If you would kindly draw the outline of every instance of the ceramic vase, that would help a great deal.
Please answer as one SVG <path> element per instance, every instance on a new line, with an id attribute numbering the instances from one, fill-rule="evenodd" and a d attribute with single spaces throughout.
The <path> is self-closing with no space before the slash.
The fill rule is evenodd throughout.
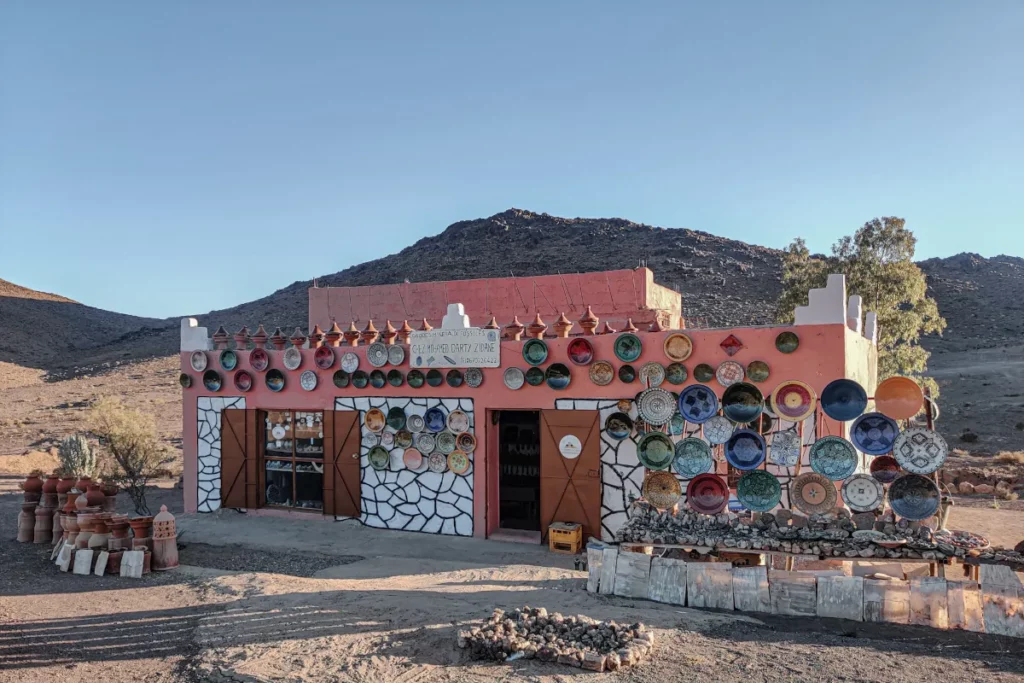
<path id="1" fill-rule="evenodd" d="M 35 509 L 34 519 L 33 542 L 37 544 L 51 543 L 53 539 L 53 517 L 52 508 L 40 506 Z"/>
<path id="2" fill-rule="evenodd" d="M 74 488 L 78 489 L 81 492 L 86 492 L 88 488 L 92 481 L 90 477 L 86 476 L 83 476 L 75 483 Z"/>
<path id="3" fill-rule="evenodd" d="M 73 547 L 76 545 L 77 539 L 80 529 L 78 524 L 77 513 L 66 513 L 62 515 L 62 524 L 66 534 L 65 541 Z"/>
<path id="4" fill-rule="evenodd" d="M 57 487 L 59 483 L 59 477 L 55 474 L 51 474 L 47 478 L 42 487 L 43 501 L 44 506 L 51 509 L 57 506 Z"/>
<path id="5" fill-rule="evenodd" d="M 22 512 L 19 514 L 18 523 L 17 542 L 33 542 L 35 522 L 35 511 L 38 506 L 37 502 L 22 502 Z"/>
<path id="6" fill-rule="evenodd" d="M 106 550 L 108 545 L 108 540 L 110 537 L 109 529 L 107 525 L 107 520 L 102 518 L 98 518 L 94 520 L 92 533 L 89 539 L 88 546 L 90 549 L 101 550 Z"/>
<path id="7" fill-rule="evenodd" d="M 87 490 L 86 495 L 87 505 L 93 507 L 98 507 L 102 508 L 104 506 L 106 497 L 98 484 L 94 483 L 90 483 Z"/>

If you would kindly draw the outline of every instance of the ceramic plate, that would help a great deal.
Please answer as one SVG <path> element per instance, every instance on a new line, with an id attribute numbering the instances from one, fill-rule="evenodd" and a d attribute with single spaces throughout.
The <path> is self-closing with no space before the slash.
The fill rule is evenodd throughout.
<path id="1" fill-rule="evenodd" d="M 192 380 L 191 376 L 185 373 L 181 373 L 179 376 L 179 383 L 182 388 L 190 388 L 192 384 Z"/>
<path id="2" fill-rule="evenodd" d="M 642 343 L 640 339 L 637 335 L 630 333 L 623 333 L 616 338 L 613 349 L 616 357 L 625 363 L 631 363 L 639 359 L 642 352 Z"/>
<path id="3" fill-rule="evenodd" d="M 701 439 L 694 437 L 689 437 L 676 442 L 674 449 L 674 457 L 672 463 L 672 469 L 680 476 L 685 479 L 691 479 L 699 475 L 711 471 L 714 465 L 714 460 L 710 446 Z"/>
<path id="4" fill-rule="evenodd" d="M 436 448 L 436 440 L 433 434 L 426 432 L 418 435 L 415 439 L 416 447 L 422 452 L 420 453 L 428 454 L 432 453 Z"/>
<path id="5" fill-rule="evenodd" d="M 389 370 L 386 376 L 387 382 L 391 387 L 400 387 L 404 382 L 404 377 L 402 371 L 394 368 Z"/>
<path id="6" fill-rule="evenodd" d="M 699 513 L 709 515 L 716 515 L 725 509 L 729 500 L 729 489 L 725 481 L 720 477 L 714 474 L 709 473 L 700 475 L 691 480 L 687 487 L 686 494 L 686 503 L 690 508 Z"/>
<path id="7" fill-rule="evenodd" d="M 382 431 L 380 434 L 380 445 L 390 450 L 395 444 L 395 436 L 393 432 L 387 431 Z"/>
<path id="8" fill-rule="evenodd" d="M 409 386 L 413 388 L 421 388 L 425 382 L 425 377 L 421 370 L 413 369 L 407 375 L 406 380 Z"/>
<path id="9" fill-rule="evenodd" d="M 376 369 L 370 372 L 369 377 L 370 385 L 375 388 L 383 388 L 387 383 L 387 379 L 385 374 L 382 370 Z"/>
<path id="10" fill-rule="evenodd" d="M 367 455 L 367 459 L 370 466 L 376 470 L 386 470 L 388 467 L 390 459 L 390 454 L 388 450 L 381 446 L 375 446 L 370 449 Z"/>
<path id="11" fill-rule="evenodd" d="M 454 473 L 458 475 L 465 474 L 469 469 L 470 462 L 467 454 L 459 450 L 453 450 L 448 456 L 447 461 L 449 469 Z"/>
<path id="12" fill-rule="evenodd" d="M 637 409 L 640 416 L 649 424 L 659 426 L 667 424 L 676 412 L 677 404 L 675 397 L 669 392 L 659 388 L 642 390 L 637 398 Z"/>
<path id="13" fill-rule="evenodd" d="M 931 479 L 918 474 L 911 473 L 899 477 L 890 485 L 888 494 L 889 504 L 893 511 L 900 517 L 913 521 L 925 520 L 936 514 L 939 508 L 940 494 L 938 489 Z"/>
<path id="14" fill-rule="evenodd" d="M 617 374 L 620 381 L 624 383 L 632 383 L 636 378 L 636 369 L 631 365 L 628 364 L 620 366 Z"/>
<path id="15" fill-rule="evenodd" d="M 413 443 L 413 437 L 411 432 L 406 429 L 401 429 L 395 432 L 395 438 L 394 442 L 397 447 L 405 449 L 411 447 Z"/>
<path id="16" fill-rule="evenodd" d="M 445 430 L 436 435 L 436 450 L 445 455 L 449 454 L 455 450 L 456 446 L 456 442 L 455 435 L 449 431 Z"/>
<path id="17" fill-rule="evenodd" d="M 742 424 L 755 422 L 761 414 L 764 408 L 764 401 L 763 396 L 759 389 L 750 383 L 738 382 L 728 387 L 723 394 L 721 402 L 723 413 L 726 417 L 734 422 Z"/>
<path id="18" fill-rule="evenodd" d="M 423 457 L 421 452 L 414 448 L 407 448 L 403 454 L 403 462 L 406 468 L 410 470 L 417 471 L 423 466 Z"/>
<path id="19" fill-rule="evenodd" d="M 892 418 L 876 412 L 863 414 L 855 420 L 850 429 L 850 437 L 856 448 L 869 455 L 882 455 L 891 451 L 899 433 L 898 425 Z"/>
<path id="20" fill-rule="evenodd" d="M 549 387 L 556 390 L 562 390 L 569 386 L 571 379 L 570 370 L 565 364 L 559 363 L 553 363 L 547 369 L 545 375 L 546 381 Z"/>
<path id="21" fill-rule="evenodd" d="M 222 368 L 227 371 L 232 371 L 237 367 L 238 361 L 237 355 L 234 350 L 226 349 L 220 352 L 219 361 Z"/>
<path id="22" fill-rule="evenodd" d="M 869 466 L 869 471 L 872 477 L 883 484 L 890 484 L 902 474 L 899 464 L 894 457 L 886 455 L 873 458 Z"/>
<path id="23" fill-rule="evenodd" d="M 755 422 L 751 426 L 763 435 L 767 435 L 771 432 L 774 425 L 774 420 L 770 415 L 763 411 L 762 413 Z"/>
<path id="24" fill-rule="evenodd" d="M 633 428 L 633 422 L 627 413 L 620 412 L 615 412 L 608 416 L 605 422 L 605 432 L 612 438 L 620 441 L 629 437 Z"/>
<path id="25" fill-rule="evenodd" d="M 762 470 L 755 470 L 742 475 L 736 486 L 737 498 L 741 504 L 749 510 L 755 512 L 766 512 L 776 507 L 780 502 L 782 493 L 781 484 L 773 474 Z"/>
<path id="26" fill-rule="evenodd" d="M 835 507 L 838 497 L 834 483 L 826 477 L 815 472 L 809 472 L 800 475 L 794 479 L 791 485 L 791 503 L 807 515 L 827 513 Z"/>
<path id="27" fill-rule="evenodd" d="M 382 367 L 388 363 L 388 355 L 387 346 L 381 342 L 375 342 L 366 347 L 366 353 L 367 361 L 374 367 Z"/>
<path id="28" fill-rule="evenodd" d="M 893 454 L 902 469 L 911 473 L 924 475 L 934 472 L 945 462 L 948 454 L 948 445 L 941 435 L 931 430 L 920 427 L 915 427 L 903 431 L 895 440 L 893 448 Z"/>
<path id="29" fill-rule="evenodd" d="M 403 408 L 396 406 L 391 408 L 390 408 L 386 416 L 386 422 L 388 426 L 397 431 L 406 428 L 407 419 Z"/>
<path id="30" fill-rule="evenodd" d="M 452 410 L 447 417 L 447 425 L 450 430 L 456 434 L 467 431 L 470 427 L 470 422 L 468 414 L 461 410 Z"/>
<path id="31" fill-rule="evenodd" d="M 652 361 L 641 366 L 639 373 L 640 382 L 645 386 L 652 387 L 657 387 L 663 383 L 665 379 L 665 368 L 659 363 Z"/>
<path id="32" fill-rule="evenodd" d="M 208 363 L 208 359 L 205 352 L 197 350 L 192 352 L 190 356 L 190 364 L 193 370 L 197 372 L 202 372 L 206 370 Z"/>
<path id="33" fill-rule="evenodd" d="M 413 433 L 419 433 L 423 431 L 425 427 L 425 422 L 422 415 L 414 414 L 407 415 L 406 428 Z"/>
<path id="34" fill-rule="evenodd" d="M 721 363 L 716 371 L 715 376 L 718 382 L 724 387 L 728 387 L 744 380 L 745 376 L 745 372 L 743 366 L 734 361 L 726 361 Z"/>
<path id="35" fill-rule="evenodd" d="M 351 374 L 351 378 L 353 386 L 360 389 L 368 386 L 369 382 L 369 376 L 364 370 L 357 370 Z"/>
<path id="36" fill-rule="evenodd" d="M 773 412 L 782 419 L 793 422 L 799 422 L 812 415 L 816 407 L 817 399 L 812 388 L 803 382 L 792 380 L 779 384 L 771 394 L 771 407 Z"/>
<path id="37" fill-rule="evenodd" d="M 444 376 L 438 369 L 429 369 L 426 374 L 426 384 L 435 388 L 441 386 L 444 382 Z"/>
<path id="38" fill-rule="evenodd" d="M 591 381 L 596 385 L 601 386 L 605 386 L 611 383 L 615 376 L 615 371 L 611 364 L 605 361 L 598 361 L 590 365 L 588 373 Z"/>
<path id="39" fill-rule="evenodd" d="M 345 352 L 341 358 L 341 368 L 345 371 L 351 374 L 357 370 L 359 366 L 359 356 L 353 352 Z"/>
<path id="40" fill-rule="evenodd" d="M 679 363 L 675 362 L 668 365 L 665 370 L 665 378 L 670 384 L 677 385 L 683 384 L 688 379 L 688 372 L 685 366 Z"/>
<path id="41" fill-rule="evenodd" d="M 669 472 L 651 472 L 645 477 L 641 492 L 644 499 L 651 505 L 659 510 L 663 510 L 673 507 L 679 502 L 682 492 L 680 484 L 676 478 Z"/>
<path id="42" fill-rule="evenodd" d="M 799 338 L 793 331 L 785 331 L 777 335 L 775 342 L 776 349 L 782 353 L 789 354 L 797 350 L 799 343 Z"/>
<path id="43" fill-rule="evenodd" d="M 839 421 L 847 421 L 852 420 L 861 415 L 867 407 L 867 394 L 861 385 L 851 379 L 838 379 L 829 383 L 822 392 L 820 401 L 822 409 L 829 417 Z"/>
<path id="44" fill-rule="evenodd" d="M 446 455 L 438 452 L 433 452 L 428 458 L 428 467 L 431 472 L 438 473 L 442 473 L 446 471 L 448 466 Z"/>
<path id="45" fill-rule="evenodd" d="M 545 380 L 545 371 L 538 367 L 530 367 L 525 374 L 526 383 L 532 386 L 539 386 L 543 384 Z"/>
<path id="46" fill-rule="evenodd" d="M 548 349 L 546 344 L 543 340 L 537 339 L 529 339 L 524 344 L 522 351 L 524 360 L 531 366 L 537 366 L 542 364 L 547 360 L 548 354 Z"/>
<path id="47" fill-rule="evenodd" d="M 525 382 L 525 377 L 522 369 L 511 367 L 505 370 L 503 374 L 503 381 L 506 387 L 512 390 L 517 390 L 521 388 Z"/>
<path id="48" fill-rule="evenodd" d="M 444 429 L 446 425 L 447 414 L 445 410 L 439 406 L 430 408 L 427 410 L 424 416 L 425 425 L 427 430 L 436 434 Z"/>
<path id="49" fill-rule="evenodd" d="M 372 433 L 366 433 L 362 435 L 361 440 L 362 445 L 367 448 L 370 448 L 379 444 L 380 442 L 380 438 L 378 434 L 370 432 Z"/>
<path id="50" fill-rule="evenodd" d="M 382 410 L 378 408 L 372 408 L 366 412 L 364 418 L 364 424 L 369 430 L 376 433 L 382 431 L 386 424 L 386 417 Z"/>
<path id="51" fill-rule="evenodd" d="M 766 382 L 770 375 L 770 370 L 768 364 L 763 361 L 755 360 L 748 364 L 746 371 L 747 379 L 752 382 L 761 383 Z"/>
<path id="52" fill-rule="evenodd" d="M 301 352 L 298 348 L 292 347 L 285 350 L 283 357 L 283 364 L 286 369 L 291 370 L 295 370 L 299 368 L 302 362 L 302 356 Z"/>
<path id="53" fill-rule="evenodd" d="M 923 406 L 924 398 L 920 386 L 912 379 L 905 377 L 891 377 L 879 383 L 874 396 L 876 410 L 896 420 L 904 420 L 915 416 Z"/>
<path id="54" fill-rule="evenodd" d="M 680 436 L 684 433 L 686 421 L 679 412 L 675 412 L 672 417 L 669 423 L 670 433 L 674 436 Z M 674 405 L 676 402 L 675 398 L 673 398 Z"/>
<path id="55" fill-rule="evenodd" d="M 764 462 L 766 451 L 766 445 L 764 437 L 755 431 L 747 429 L 741 429 L 735 431 L 724 447 L 726 459 L 735 469 L 746 471 L 755 469 Z"/>
<path id="56" fill-rule="evenodd" d="M 719 405 L 717 396 L 710 388 L 699 385 L 690 385 L 681 392 L 678 403 L 679 411 L 688 422 L 699 424 L 705 423 L 718 412 Z"/>
<path id="57" fill-rule="evenodd" d="M 686 335 L 682 333 L 672 333 L 665 338 L 664 345 L 664 354 L 671 360 L 677 362 L 685 361 L 691 355 L 693 346 L 690 338 Z"/>
<path id="58" fill-rule="evenodd" d="M 249 361 L 252 368 L 258 372 L 263 372 L 269 367 L 269 356 L 265 350 L 257 348 L 250 352 Z"/>
<path id="59" fill-rule="evenodd" d="M 306 391 L 311 391 L 316 388 L 318 381 L 316 373 L 311 370 L 303 371 L 300 376 L 300 387 Z"/>
<path id="60" fill-rule="evenodd" d="M 853 444 L 843 438 L 836 436 L 825 436 L 815 441 L 810 447 L 809 460 L 812 470 L 834 481 L 840 481 L 850 476 L 857 470 L 858 456 Z"/>
<path id="61" fill-rule="evenodd" d="M 477 444 L 475 436 L 467 431 L 457 435 L 456 440 L 456 445 L 458 449 L 467 453 L 471 453 L 474 452 Z"/>
<path id="62" fill-rule="evenodd" d="M 874 510 L 880 507 L 884 500 L 884 490 L 883 485 L 868 474 L 857 474 L 852 476 L 845 481 L 841 490 L 842 497 L 847 506 L 854 512 L 866 512 Z"/>
<path id="63" fill-rule="evenodd" d="M 642 437 L 637 444 L 637 453 L 639 461 L 647 468 L 653 470 L 664 470 L 668 468 L 674 456 L 674 445 L 668 436 L 659 432 L 650 432 Z"/>
<path id="64" fill-rule="evenodd" d="M 284 374 L 279 370 L 273 369 L 268 371 L 265 377 L 266 386 L 273 392 L 279 392 L 283 390 L 285 386 L 285 379 Z"/>
<path id="65" fill-rule="evenodd" d="M 701 363 L 694 368 L 693 375 L 694 379 L 697 381 L 705 384 L 711 382 L 715 377 L 715 370 L 709 364 Z"/>
<path id="66" fill-rule="evenodd" d="M 784 467 L 795 467 L 800 460 L 801 450 L 800 435 L 796 429 L 790 429 L 772 434 L 769 450 L 768 461 L 772 464 Z"/>
<path id="67" fill-rule="evenodd" d="M 222 386 L 222 380 L 219 374 L 214 370 L 207 370 L 203 375 L 203 383 L 206 390 L 210 392 L 216 392 L 220 390 Z"/>
<path id="68" fill-rule="evenodd" d="M 406 356 L 404 346 L 393 344 L 387 347 L 388 362 L 392 365 L 397 366 L 401 365 L 404 361 Z"/>
<path id="69" fill-rule="evenodd" d="M 465 370 L 464 376 L 466 383 L 470 388 L 477 388 L 481 386 L 483 382 L 483 374 L 480 368 L 469 368 Z"/>
<path id="70" fill-rule="evenodd" d="M 592 344 L 587 338 L 577 337 L 570 342 L 567 349 L 568 356 L 571 362 L 577 365 L 587 365 L 591 363 L 594 357 L 594 349 Z"/>
<path id="71" fill-rule="evenodd" d="M 315 349 L 313 358 L 315 366 L 321 370 L 325 370 L 331 368 L 335 361 L 335 353 L 332 347 L 326 346 L 321 346 Z"/>
<path id="72" fill-rule="evenodd" d="M 711 445 L 720 445 L 726 443 L 732 435 L 735 429 L 735 424 L 723 416 L 715 415 L 707 420 L 703 426 L 703 435 Z"/>

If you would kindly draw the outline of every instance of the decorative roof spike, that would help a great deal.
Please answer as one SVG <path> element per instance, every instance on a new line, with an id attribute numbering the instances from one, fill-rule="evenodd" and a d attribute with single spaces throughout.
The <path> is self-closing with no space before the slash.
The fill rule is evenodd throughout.
<path id="1" fill-rule="evenodd" d="M 586 335 L 594 335 L 597 327 L 599 323 L 599 319 L 594 314 L 590 306 L 587 306 L 586 311 L 579 321 L 580 325 L 583 329 Z"/>
<path id="2" fill-rule="evenodd" d="M 268 340 L 268 335 L 261 322 L 256 332 L 252 335 L 251 340 L 256 346 L 256 348 L 263 348 Z"/>
<path id="3" fill-rule="evenodd" d="M 214 344 L 214 348 L 220 350 L 227 349 L 230 336 L 223 326 L 222 324 L 212 336 L 212 339 Z"/>
<path id="4" fill-rule="evenodd" d="M 244 325 L 239 331 L 234 334 L 234 340 L 236 344 L 236 348 L 239 350 L 243 350 L 247 348 L 250 340 L 250 330 Z"/>
<path id="5" fill-rule="evenodd" d="M 366 328 L 362 332 L 360 336 L 364 344 L 368 345 L 375 342 L 381 335 L 374 325 L 372 319 L 370 319 L 367 324 Z"/>
<path id="6" fill-rule="evenodd" d="M 285 347 L 288 341 L 280 327 L 277 327 L 271 336 L 269 341 L 276 350 L 283 350 Z"/>
<path id="7" fill-rule="evenodd" d="M 360 339 L 360 333 L 352 320 L 349 327 L 345 331 L 343 336 L 349 346 L 357 347 Z"/>
<path id="8" fill-rule="evenodd" d="M 547 325 L 546 325 L 538 312 L 533 322 L 531 322 L 527 329 L 527 332 L 530 337 L 538 339 L 542 339 L 547 328 Z"/>
<path id="9" fill-rule="evenodd" d="M 565 315 L 562 311 L 554 326 L 556 331 L 556 335 L 561 338 L 567 338 L 569 335 L 574 325 Z"/>
<path id="10" fill-rule="evenodd" d="M 484 327 L 484 329 L 499 329 L 499 327 L 494 316 L 490 320 Z"/>
<path id="11" fill-rule="evenodd" d="M 389 345 L 393 344 L 397 335 L 397 330 L 392 324 L 390 320 L 386 320 L 386 326 L 379 336 L 383 339 L 384 343 Z"/>
<path id="12" fill-rule="evenodd" d="M 332 320 L 332 325 L 324 335 L 327 343 L 330 346 L 335 347 L 339 346 L 343 335 L 341 330 L 336 320 Z"/>
<path id="13" fill-rule="evenodd" d="M 617 333 L 617 330 L 611 327 L 609 323 L 606 321 L 603 326 L 601 330 L 600 334 L 613 334 Z"/>
<path id="14" fill-rule="evenodd" d="M 627 319 L 627 323 L 625 327 L 620 331 L 624 332 L 635 333 L 639 330 L 633 323 L 631 317 Z"/>
<path id="15" fill-rule="evenodd" d="M 289 340 L 294 347 L 301 348 L 305 343 L 307 338 L 303 332 L 300 327 L 297 326 Z"/>
<path id="16" fill-rule="evenodd" d="M 649 327 L 649 332 L 662 332 L 666 329 L 661 325 L 659 317 L 656 315 L 654 320 Z"/>
<path id="17" fill-rule="evenodd" d="M 310 348 L 320 348 L 323 344 L 324 334 L 318 323 L 309 334 Z"/>
<path id="18" fill-rule="evenodd" d="M 399 342 L 407 344 L 410 343 L 410 337 L 414 329 L 409 325 L 408 320 L 405 320 L 401 328 L 399 329 L 398 334 Z"/>
<path id="19" fill-rule="evenodd" d="M 433 329 L 433 328 L 429 323 L 425 317 L 422 321 L 421 326 L 419 331 L 429 331 Z"/>
<path id="20" fill-rule="evenodd" d="M 520 341 L 520 340 L 525 328 L 519 320 L 517 316 L 515 316 L 512 322 L 504 328 L 506 337 L 514 341 Z"/>

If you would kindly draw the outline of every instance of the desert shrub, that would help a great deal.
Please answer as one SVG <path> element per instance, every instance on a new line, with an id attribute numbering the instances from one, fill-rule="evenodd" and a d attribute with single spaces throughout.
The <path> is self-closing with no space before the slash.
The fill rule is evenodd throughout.
<path id="1" fill-rule="evenodd" d="M 117 484 L 129 495 L 137 514 L 150 515 L 145 496 L 145 489 L 149 480 L 155 476 L 163 461 L 164 447 L 159 441 L 153 416 L 124 405 L 116 398 L 106 397 L 98 400 L 90 410 L 91 427 L 109 458 L 106 464 L 107 474 L 105 478 Z"/>
<path id="2" fill-rule="evenodd" d="M 994 461 L 1003 463 L 1024 465 L 1024 451 L 1018 451 L 1012 452 L 1008 451 L 1004 451 L 999 453 L 994 457 Z"/>
<path id="3" fill-rule="evenodd" d="M 96 452 L 85 436 L 78 433 L 62 440 L 58 448 L 58 455 L 62 472 L 68 476 L 72 476 L 77 479 L 85 476 L 92 477 L 96 469 Z"/>

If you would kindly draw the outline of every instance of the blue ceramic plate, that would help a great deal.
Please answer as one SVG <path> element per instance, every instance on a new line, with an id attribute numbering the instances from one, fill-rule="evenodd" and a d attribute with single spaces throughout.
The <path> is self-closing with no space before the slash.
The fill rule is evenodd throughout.
<path id="1" fill-rule="evenodd" d="M 547 383 L 550 388 L 557 390 L 562 390 L 569 386 L 571 377 L 569 368 L 565 364 L 559 363 L 553 363 L 547 369 L 545 373 Z"/>
<path id="2" fill-rule="evenodd" d="M 203 383 L 206 390 L 210 392 L 216 392 L 220 390 L 222 386 L 222 380 L 219 374 L 213 370 L 207 370 L 203 376 Z"/>
<path id="3" fill-rule="evenodd" d="M 751 423 L 756 421 L 764 409 L 764 398 L 759 389 L 752 384 L 745 382 L 738 382 L 728 387 L 723 394 L 722 401 L 723 414 L 729 419 L 739 424 Z"/>
<path id="4" fill-rule="evenodd" d="M 809 459 L 812 470 L 824 476 L 833 481 L 840 481 L 852 475 L 856 471 L 858 462 L 858 454 L 852 443 L 840 437 L 834 436 L 827 436 L 819 439 L 811 445 Z"/>
<path id="5" fill-rule="evenodd" d="M 906 474 L 896 479 L 889 487 L 888 496 L 890 506 L 895 513 L 903 518 L 914 521 L 924 520 L 936 514 L 939 507 L 940 496 L 939 491 L 931 479 L 922 475 L 912 474 Z"/>
<path id="6" fill-rule="evenodd" d="M 265 380 L 267 387 L 274 392 L 279 392 L 283 390 L 285 385 L 285 380 L 284 375 L 279 369 L 271 369 L 266 373 Z"/>
<path id="7" fill-rule="evenodd" d="M 701 439 L 694 437 L 689 437 L 681 440 L 675 444 L 672 468 L 677 474 L 685 479 L 691 479 L 697 476 L 711 471 L 714 463 L 710 446 Z"/>
<path id="8" fill-rule="evenodd" d="M 823 411 L 830 417 L 839 421 L 847 421 L 852 420 L 861 415 L 867 407 L 867 395 L 863 387 L 855 381 L 848 379 L 838 379 L 829 383 L 822 392 L 819 401 Z"/>
<path id="9" fill-rule="evenodd" d="M 605 430 L 610 437 L 616 440 L 622 440 L 629 437 L 633 428 L 633 421 L 628 415 L 622 412 L 611 413 L 606 420 L 605 425 Z"/>
<path id="10" fill-rule="evenodd" d="M 717 396 L 712 389 L 702 385 L 691 385 L 681 392 L 679 399 L 679 412 L 687 421 L 697 424 L 702 424 L 717 414 L 719 405 Z"/>
<path id="11" fill-rule="evenodd" d="M 426 375 L 426 383 L 431 387 L 439 387 L 444 381 L 444 377 L 439 369 L 429 369 Z"/>
<path id="12" fill-rule="evenodd" d="M 863 452 L 869 455 L 883 455 L 891 451 L 899 433 L 899 429 L 895 420 L 878 412 L 862 414 L 852 425 L 850 431 L 851 441 Z"/>
<path id="13" fill-rule="evenodd" d="M 782 492 L 779 480 L 771 473 L 761 470 L 754 470 L 742 475 L 737 484 L 737 497 L 740 503 L 753 512 L 767 512 L 779 504 Z"/>
<path id="14" fill-rule="evenodd" d="M 740 429 L 735 432 L 725 444 L 725 454 L 728 462 L 737 469 L 746 471 L 755 469 L 764 461 L 766 453 L 766 442 L 762 435 L 752 430 L 746 429 Z"/>
<path id="15" fill-rule="evenodd" d="M 444 409 L 440 407 L 434 407 L 427 410 L 424 415 L 425 427 L 429 432 L 438 433 L 446 429 L 447 415 Z"/>
<path id="16" fill-rule="evenodd" d="M 642 352 L 642 343 L 640 339 L 637 335 L 630 333 L 623 333 L 618 336 L 615 341 L 613 350 L 616 357 L 625 363 L 631 363 L 637 360 L 640 356 Z"/>

